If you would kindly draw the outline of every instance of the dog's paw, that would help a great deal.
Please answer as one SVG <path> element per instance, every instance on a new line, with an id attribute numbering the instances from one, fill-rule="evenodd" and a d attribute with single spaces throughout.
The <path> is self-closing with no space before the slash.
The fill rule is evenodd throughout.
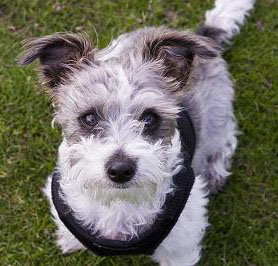
<path id="1" fill-rule="evenodd" d="M 56 243 L 58 247 L 59 247 L 63 254 L 68 254 L 74 252 L 78 250 L 86 249 L 69 231 L 63 230 L 57 230 L 57 238 Z"/>
<path id="2" fill-rule="evenodd" d="M 214 156 L 209 156 L 207 160 L 208 161 L 207 168 L 205 174 L 208 180 L 209 184 L 210 193 L 213 194 L 217 194 L 217 193 L 222 191 L 228 180 L 231 173 L 227 170 L 230 168 L 230 156 L 227 156 L 224 152 L 220 152 L 213 155 Z"/>
<path id="3" fill-rule="evenodd" d="M 229 178 L 224 178 L 222 177 L 218 179 L 214 177 L 212 178 L 210 178 L 209 185 L 209 189 L 210 193 L 214 195 L 222 191 L 223 191 L 224 188 L 227 182 L 227 179 Z"/>

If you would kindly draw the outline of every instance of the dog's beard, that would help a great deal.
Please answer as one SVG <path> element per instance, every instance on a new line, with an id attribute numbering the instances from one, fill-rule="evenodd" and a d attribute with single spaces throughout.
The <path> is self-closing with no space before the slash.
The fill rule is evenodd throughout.
<path id="1" fill-rule="evenodd" d="M 64 199 L 72 209 L 76 218 L 85 226 L 90 228 L 101 237 L 105 238 L 122 240 L 131 239 L 149 227 L 153 222 L 156 216 L 161 210 L 167 194 L 171 192 L 173 188 L 171 186 L 172 176 L 179 171 L 182 161 L 180 150 L 180 143 L 178 130 L 172 139 L 171 143 L 166 146 L 160 142 L 150 143 L 141 138 L 137 138 L 133 141 L 129 141 L 125 146 L 125 150 L 131 155 L 138 158 L 138 167 L 137 172 L 133 179 L 127 183 L 122 185 L 117 185 L 108 179 L 104 168 L 106 159 L 117 149 L 117 144 L 108 141 L 104 144 L 92 138 L 83 138 L 80 143 L 69 146 L 64 140 L 59 149 L 59 158 L 58 165 L 60 169 L 62 178 L 61 185 Z"/>

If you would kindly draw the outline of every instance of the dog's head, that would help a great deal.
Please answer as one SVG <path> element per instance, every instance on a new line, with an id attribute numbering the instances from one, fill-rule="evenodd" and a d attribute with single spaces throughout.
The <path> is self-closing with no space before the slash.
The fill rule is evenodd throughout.
<path id="1" fill-rule="evenodd" d="M 179 137 L 176 128 L 176 119 L 178 115 L 183 94 L 189 89 L 194 76 L 194 67 L 199 61 L 217 57 L 219 53 L 215 43 L 204 37 L 188 32 L 177 32 L 162 28 L 150 28 L 124 35 L 103 50 L 95 49 L 87 35 L 67 34 L 58 34 L 31 40 L 26 43 L 27 50 L 20 59 L 20 63 L 26 65 L 39 58 L 41 79 L 47 86 L 55 106 L 55 120 L 63 128 L 64 140 L 59 150 L 59 165 L 63 177 L 61 183 L 65 196 L 82 221 L 90 222 L 90 210 L 94 209 L 94 218 L 96 214 L 96 202 L 107 208 L 114 206 L 106 220 L 113 217 L 116 225 L 120 210 L 127 216 L 136 213 L 145 213 L 135 222 L 143 225 L 146 212 L 153 217 L 163 203 L 170 184 L 173 173 L 177 171 L 181 163 Z M 128 208 L 135 204 L 139 207 Z M 119 213 L 113 216 L 111 212 Z"/>

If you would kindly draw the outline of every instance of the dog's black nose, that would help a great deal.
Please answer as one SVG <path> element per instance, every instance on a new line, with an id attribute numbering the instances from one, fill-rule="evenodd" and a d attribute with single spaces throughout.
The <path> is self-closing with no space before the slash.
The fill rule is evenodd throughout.
<path id="1" fill-rule="evenodd" d="M 135 161 L 131 159 L 126 157 L 115 159 L 117 158 L 111 158 L 107 165 L 107 174 L 110 179 L 115 182 L 120 183 L 124 183 L 128 181 L 135 175 L 136 169 L 136 165 Z"/>

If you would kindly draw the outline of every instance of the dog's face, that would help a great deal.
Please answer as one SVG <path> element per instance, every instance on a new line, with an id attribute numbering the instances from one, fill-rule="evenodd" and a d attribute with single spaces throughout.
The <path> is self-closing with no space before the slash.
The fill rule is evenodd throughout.
<path id="1" fill-rule="evenodd" d="M 153 214 L 157 211 L 163 202 L 173 175 L 181 164 L 179 136 L 176 127 L 176 119 L 180 110 L 181 96 L 190 85 L 191 75 L 194 71 L 194 64 L 201 58 L 215 58 L 218 54 L 214 43 L 203 37 L 187 32 L 181 33 L 161 28 L 137 31 L 134 36 L 127 36 L 114 42 L 107 48 L 99 51 L 93 48 L 87 36 L 67 34 L 48 36 L 30 41 L 27 45 L 29 49 L 21 59 L 21 64 L 27 64 L 38 58 L 40 59 L 42 79 L 48 86 L 56 108 L 55 120 L 63 128 L 64 140 L 59 150 L 59 165 L 63 177 L 61 184 L 65 195 L 82 220 L 88 221 L 92 207 L 96 201 L 107 207 L 116 202 L 124 203 L 126 207 L 114 207 L 114 211 L 133 212 L 127 206 L 131 204 L 138 204 L 138 211 L 141 207 Z M 143 223 L 142 219 L 136 223 Z"/>

